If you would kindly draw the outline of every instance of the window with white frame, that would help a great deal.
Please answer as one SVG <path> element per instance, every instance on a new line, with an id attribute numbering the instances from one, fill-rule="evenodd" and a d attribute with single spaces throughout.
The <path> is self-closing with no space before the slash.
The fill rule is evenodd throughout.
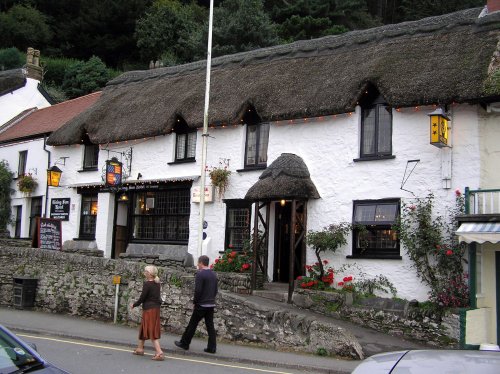
<path id="1" fill-rule="evenodd" d="M 400 245 L 398 236 L 396 231 L 393 227 L 397 222 L 400 212 L 400 199 L 383 199 L 381 200 L 362 200 L 354 201 L 353 206 L 353 223 L 354 227 L 353 232 L 353 250 L 352 257 L 383 258 L 400 258 Z"/>

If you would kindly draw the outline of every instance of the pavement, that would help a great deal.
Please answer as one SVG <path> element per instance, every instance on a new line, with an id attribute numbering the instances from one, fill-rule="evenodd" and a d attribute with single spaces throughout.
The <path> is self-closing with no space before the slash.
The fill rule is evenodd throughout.
<path id="1" fill-rule="evenodd" d="M 131 348 L 135 347 L 138 332 L 136 327 L 130 327 L 125 325 L 82 318 L 78 316 L 55 314 L 31 310 L 20 310 L 2 307 L 0 311 L 0 323 L 16 332 L 47 335 L 79 340 L 123 346 Z M 189 351 L 184 351 L 174 346 L 174 341 L 179 340 L 179 336 L 166 333 L 162 333 L 161 343 L 163 350 L 167 353 L 172 354 L 203 357 L 225 361 L 301 370 L 310 373 L 351 373 L 360 361 L 345 360 L 302 353 L 279 351 L 238 344 L 223 342 L 218 342 L 217 353 L 213 355 L 202 352 L 206 345 L 206 339 L 194 339 Z M 378 353 L 408 349 L 429 349 L 424 345 L 386 334 L 342 320 L 332 318 L 307 310 L 303 310 L 284 303 L 255 296 L 247 295 L 249 300 L 276 310 L 293 309 L 293 313 L 305 313 L 308 317 L 332 323 L 349 331 L 357 338 L 367 357 Z"/>
<path id="2" fill-rule="evenodd" d="M 18 333 L 39 334 L 92 342 L 116 345 L 133 348 L 135 347 L 138 329 L 119 324 L 99 321 L 68 315 L 53 314 L 37 311 L 12 309 L 3 307 L 0 311 L 0 324 Z M 325 373 L 340 374 L 351 373 L 360 361 L 341 360 L 329 357 L 324 357 L 294 352 L 285 352 L 226 343 L 218 342 L 216 355 L 204 353 L 203 350 L 206 346 L 206 339 L 193 339 L 191 346 L 189 351 L 184 351 L 174 346 L 174 341 L 179 340 L 179 336 L 166 333 L 162 333 L 161 343 L 163 351 L 170 354 L 201 357 L 245 364 L 251 364 L 269 367 L 284 368 L 304 371 L 308 373 Z M 150 344 L 146 343 L 146 348 L 152 349 Z"/>

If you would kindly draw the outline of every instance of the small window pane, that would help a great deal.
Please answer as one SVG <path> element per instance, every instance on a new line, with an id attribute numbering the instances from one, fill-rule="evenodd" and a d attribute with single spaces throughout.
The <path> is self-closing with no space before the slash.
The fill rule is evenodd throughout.
<path id="1" fill-rule="evenodd" d="M 363 128 L 362 135 L 363 133 L 362 145 L 363 143 L 362 155 L 371 155 L 375 154 L 375 139 L 376 117 L 376 113 L 374 109 L 366 109 L 364 111 Z"/>
<path id="2" fill-rule="evenodd" d="M 25 175 L 26 171 L 27 155 L 28 151 L 22 151 L 20 152 L 19 153 L 18 174 L 18 176 L 22 176 Z"/>
<path id="3" fill-rule="evenodd" d="M 397 210 L 397 205 L 395 204 L 380 204 L 382 205 L 377 205 L 375 216 L 375 221 L 382 222 L 395 222 L 396 218 Z"/>
<path id="4" fill-rule="evenodd" d="M 378 153 L 387 154 L 391 154 L 392 123 L 392 117 L 390 112 L 390 108 L 386 106 L 382 105 L 378 106 L 379 111 L 378 126 Z"/>
<path id="5" fill-rule="evenodd" d="M 186 134 L 177 134 L 177 144 L 176 159 L 183 159 L 185 158 L 186 146 Z"/>
<path id="6" fill-rule="evenodd" d="M 376 206 L 377 205 L 357 205 L 355 208 L 355 222 L 359 223 L 369 221 L 369 222 L 374 221 Z"/>
<path id="7" fill-rule="evenodd" d="M 90 144 L 92 145 L 85 145 L 84 154 L 84 163 L 83 167 L 86 168 L 96 168 L 98 165 L 98 157 L 99 149 L 98 145 Z"/>
<path id="8" fill-rule="evenodd" d="M 255 165 L 256 163 L 256 158 L 257 136 L 257 126 L 255 125 L 248 125 L 247 127 L 247 131 L 246 154 L 246 165 Z"/>
<path id="9" fill-rule="evenodd" d="M 269 125 L 268 123 L 264 123 L 259 126 L 260 130 L 259 139 L 258 164 L 266 164 L 267 162 L 268 141 L 269 137 Z"/>
<path id="10" fill-rule="evenodd" d="M 196 154 L 196 148 L 197 132 L 190 132 L 192 133 L 188 133 L 186 156 L 186 158 L 195 158 Z"/>

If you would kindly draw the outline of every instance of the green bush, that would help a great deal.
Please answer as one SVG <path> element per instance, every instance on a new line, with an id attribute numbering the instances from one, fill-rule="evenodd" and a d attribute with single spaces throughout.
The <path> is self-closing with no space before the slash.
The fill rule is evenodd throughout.
<path id="1" fill-rule="evenodd" d="M 19 68 L 23 66 L 25 62 L 25 58 L 23 54 L 17 48 L 13 47 L 11 48 L 0 49 L 0 70 L 7 70 L 12 69 Z"/>
<path id="2" fill-rule="evenodd" d="M 41 57 L 41 64 L 44 69 L 44 82 L 52 86 L 62 86 L 66 72 L 69 68 L 81 61 L 76 59 L 60 57 Z"/>
<path id="3" fill-rule="evenodd" d="M 11 195 L 13 191 L 11 185 L 13 178 L 13 173 L 10 171 L 8 163 L 3 159 L 0 163 L 0 231 L 4 230 L 11 219 Z"/>

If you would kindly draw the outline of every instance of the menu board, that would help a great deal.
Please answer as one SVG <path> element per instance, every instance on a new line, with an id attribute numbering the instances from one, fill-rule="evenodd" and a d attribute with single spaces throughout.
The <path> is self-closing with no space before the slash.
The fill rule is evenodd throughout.
<path id="1" fill-rule="evenodd" d="M 55 250 L 62 250 L 61 220 L 46 218 L 37 217 L 37 224 L 35 234 L 36 243 L 38 248 L 44 249 Z"/>
<path id="2" fill-rule="evenodd" d="M 68 221 L 69 219 L 70 207 L 70 198 L 53 198 L 52 200 L 51 198 L 50 213 L 50 218 L 55 219 L 63 220 L 64 221 Z"/>

